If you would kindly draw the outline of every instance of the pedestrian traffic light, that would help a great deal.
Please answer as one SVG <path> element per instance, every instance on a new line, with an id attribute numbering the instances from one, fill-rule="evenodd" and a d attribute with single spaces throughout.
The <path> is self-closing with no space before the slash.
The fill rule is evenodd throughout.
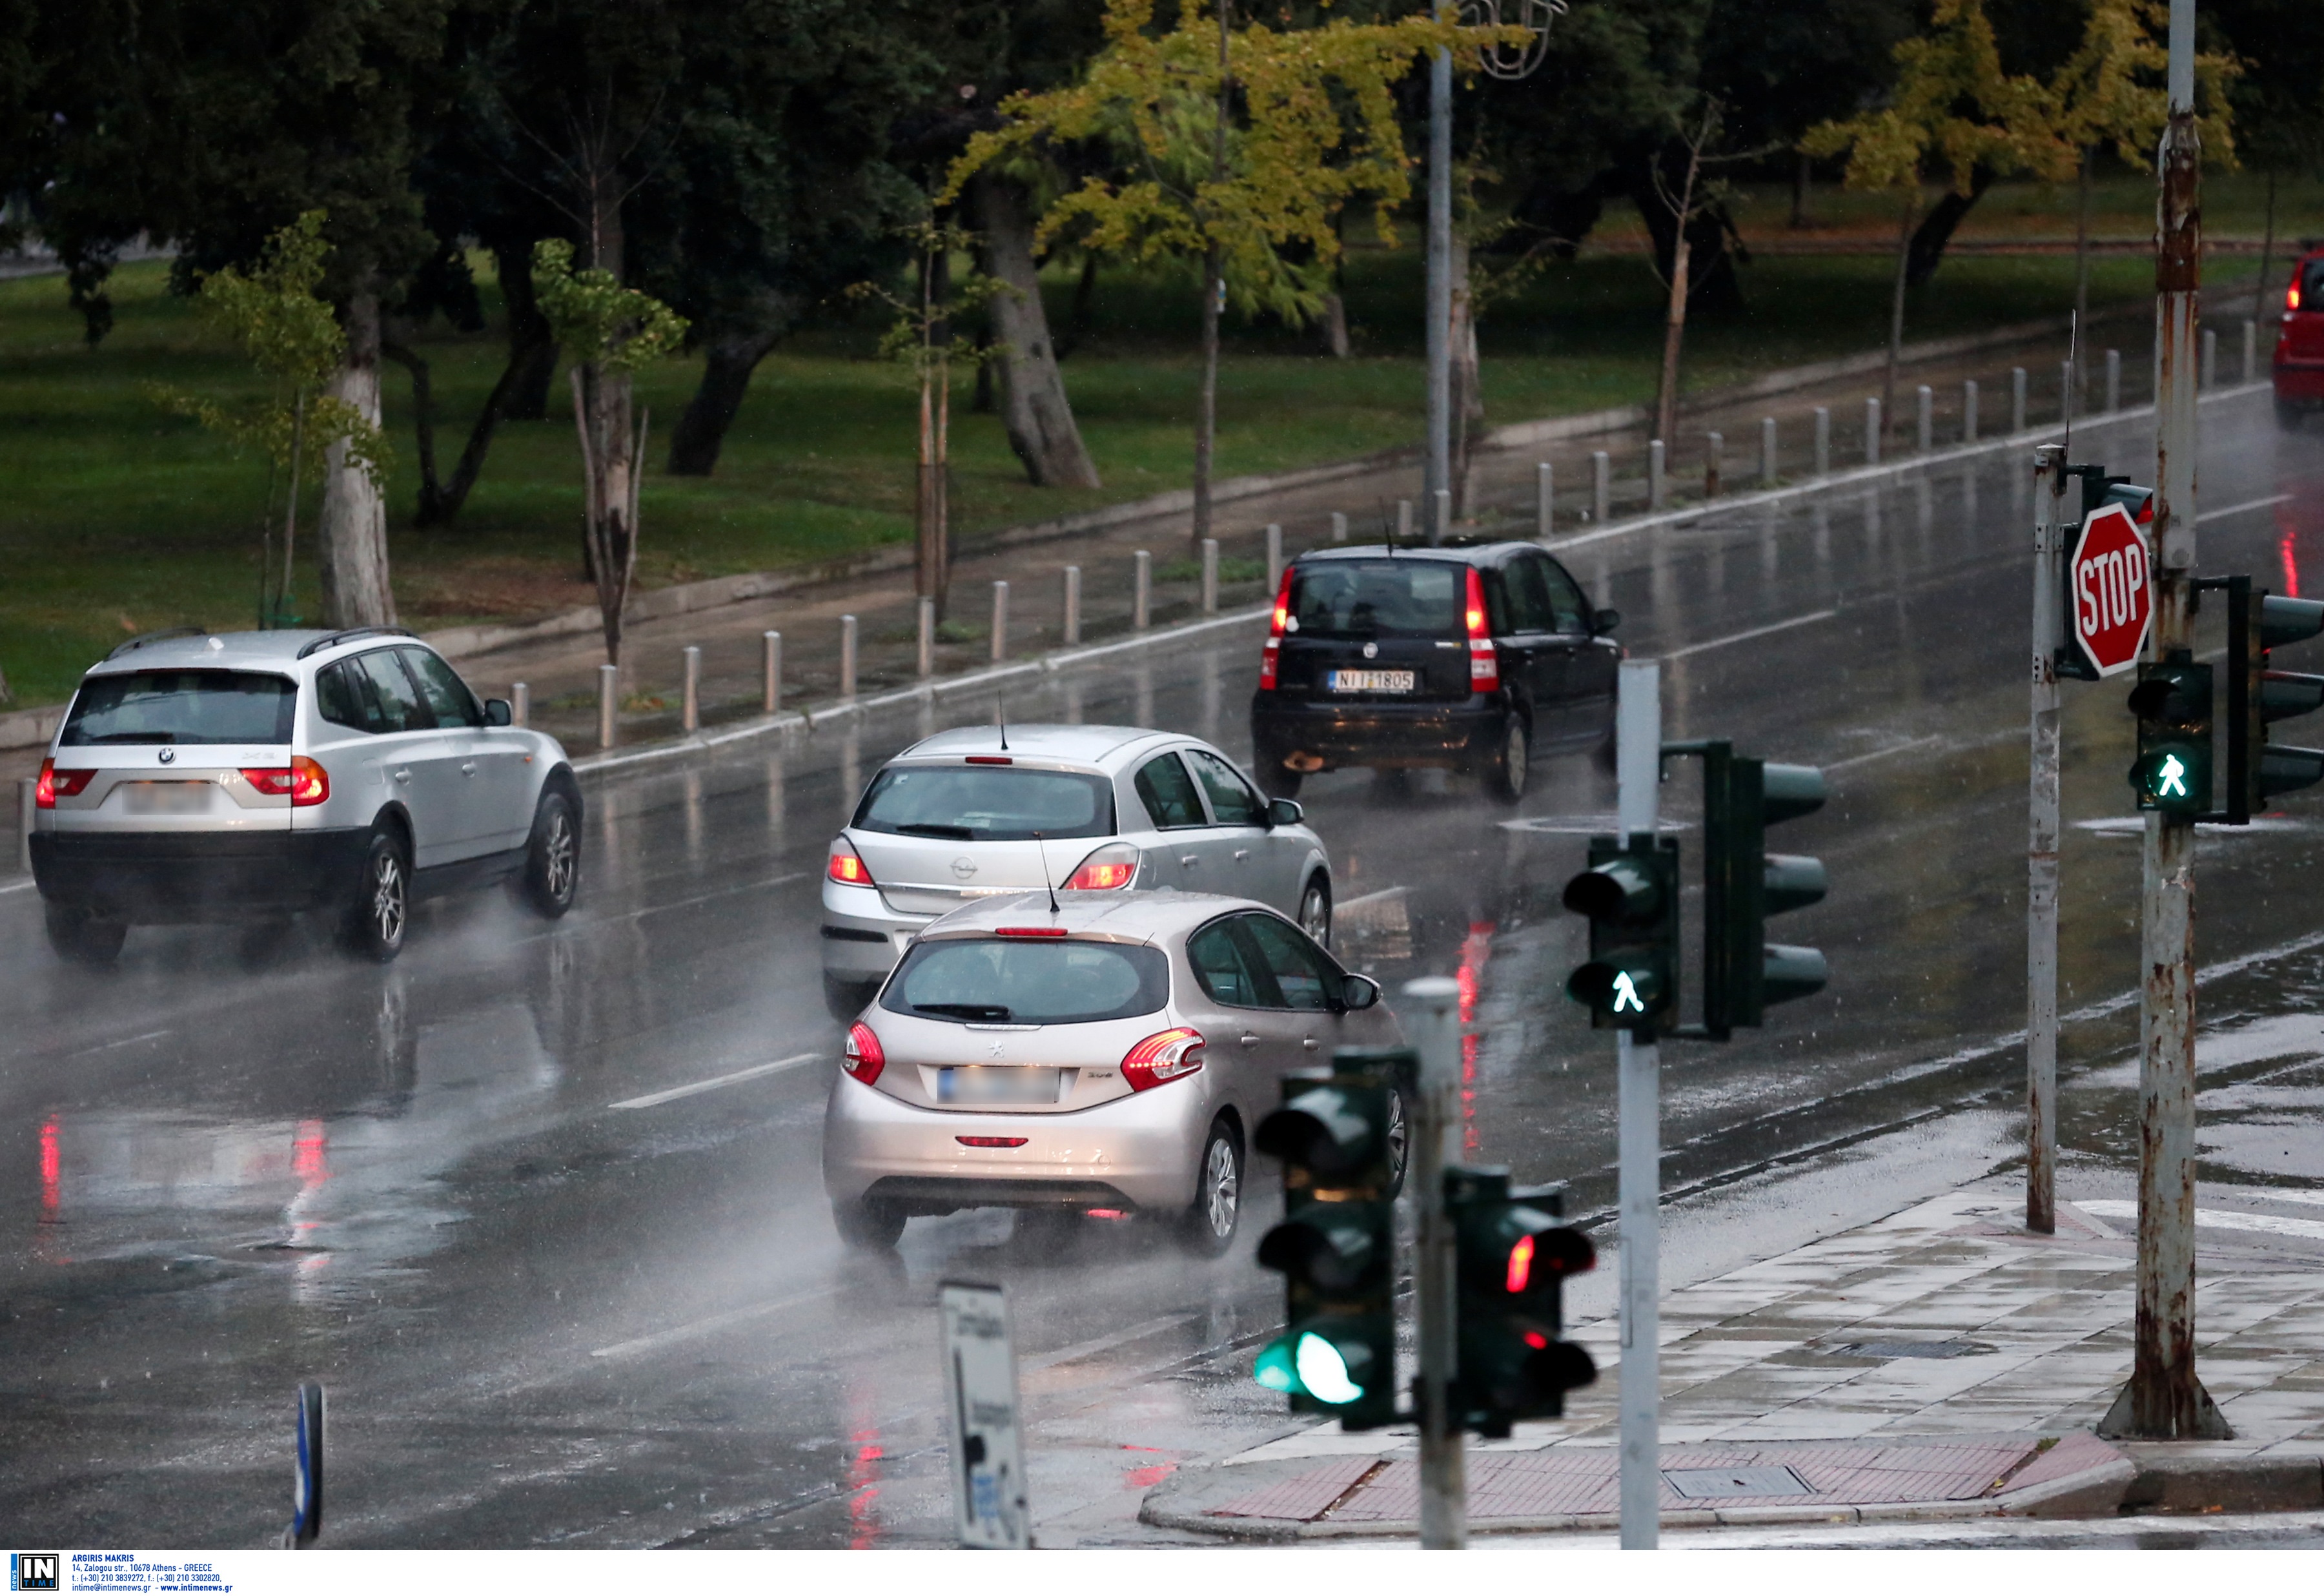
<path id="1" fill-rule="evenodd" d="M 1568 882 L 1562 899 L 1568 909 L 1586 916 L 1591 923 L 1591 959 L 1573 972 L 1567 984 L 1568 995 L 1591 1010 L 1593 1027 L 1653 1033 L 1675 1007 L 1679 983 L 1679 854 L 1675 839 L 1639 836 L 1626 838 L 1600 835 L 1589 840 L 1589 869 Z"/>
<path id="2" fill-rule="evenodd" d="M 2189 660 L 2181 649 L 2179 659 L 2142 662 L 2128 703 L 2138 721 L 2136 757 L 2128 775 L 2140 807 L 2189 819 L 2207 816 L 2212 807 L 2212 667 Z"/>
<path id="3" fill-rule="evenodd" d="M 1819 811 L 1826 798 L 1821 770 L 1736 755 L 1724 739 L 1666 744 L 1663 752 L 1701 756 L 1704 780 L 1704 930 L 1702 1020 L 1700 1026 L 1681 1028 L 1676 1035 L 1727 1040 L 1736 1026 L 1761 1026 L 1767 1004 L 1812 995 L 1828 983 L 1828 963 L 1819 948 L 1769 943 L 1766 925 L 1768 916 L 1816 904 L 1827 895 L 1827 872 L 1819 858 L 1765 852 L 1766 827 Z"/>
<path id="4" fill-rule="evenodd" d="M 1253 1373 L 1259 1384 L 1290 1396 L 1292 1411 L 1336 1415 L 1347 1431 L 1375 1427 L 1395 1420 L 1392 1168 L 1389 1102 L 1395 1060 L 1381 1053 L 1348 1051 L 1331 1073 L 1304 1072 L 1283 1079 L 1284 1104 L 1260 1120 L 1252 1140 L 1258 1151 L 1284 1160 L 1286 1218 L 1260 1239 L 1257 1260 L 1286 1278 L 1286 1333 L 1260 1352 Z"/>
<path id="5" fill-rule="evenodd" d="M 1455 1167 L 1445 1170 L 1445 1209 L 1455 1237 L 1458 1352 L 1452 1407 L 1462 1425 L 1489 1437 L 1506 1437 L 1514 1420 L 1561 1417 L 1564 1392 L 1593 1382 L 1598 1370 L 1584 1349 L 1563 1340 L 1562 1285 L 1568 1277 L 1593 1268 L 1596 1252 L 1587 1236 L 1561 1223 L 1562 1193 L 1558 1188 L 1511 1189 L 1507 1169 Z"/>

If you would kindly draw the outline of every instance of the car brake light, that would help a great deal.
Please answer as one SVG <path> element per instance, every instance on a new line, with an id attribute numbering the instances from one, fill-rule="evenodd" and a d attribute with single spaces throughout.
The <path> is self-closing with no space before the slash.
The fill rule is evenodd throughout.
<path id="1" fill-rule="evenodd" d="M 875 885 L 866 866 L 844 837 L 832 843 L 827 866 L 828 880 L 845 884 L 869 886 Z"/>
<path id="2" fill-rule="evenodd" d="M 1269 635 L 1263 646 L 1259 687 L 1263 691 L 1275 690 L 1277 685 L 1280 643 L 1288 622 L 1293 571 L 1287 567 L 1283 574 L 1272 612 Z"/>
<path id="3" fill-rule="evenodd" d="M 1467 571 L 1465 621 L 1469 641 L 1471 691 L 1489 692 L 1498 690 L 1500 681 L 1498 655 L 1490 635 L 1481 573 L 1472 566 Z"/>
<path id="4" fill-rule="evenodd" d="M 57 769 L 51 759 L 43 759 L 36 783 L 35 804 L 37 808 L 54 809 L 58 797 L 74 798 L 85 789 L 97 772 L 92 769 Z"/>
<path id="5" fill-rule="evenodd" d="M 2287 290 L 2285 307 L 2287 312 L 2297 311 L 2301 307 L 2301 292 L 2299 283 L 2295 281 Z"/>
<path id="6" fill-rule="evenodd" d="M 1001 937 L 1062 938 L 1067 936 L 1066 930 L 1061 927 L 999 927 L 995 933 Z"/>
<path id="7" fill-rule="evenodd" d="M 844 1049 L 843 1068 L 847 1075 L 867 1085 L 876 1083 L 884 1067 L 884 1053 L 876 1035 L 867 1025 L 858 1021 L 851 1027 Z"/>
<path id="8" fill-rule="evenodd" d="M 1066 890 L 1110 890 L 1130 887 L 1139 866 L 1136 849 L 1127 844 L 1111 844 L 1094 852 L 1082 863 L 1065 884 Z"/>
<path id="9" fill-rule="evenodd" d="M 1025 1137 L 980 1136 L 955 1136 L 955 1142 L 965 1147 L 992 1149 L 1012 1149 L 1026 1146 L 1029 1139 Z"/>
<path id="10" fill-rule="evenodd" d="M 965 762 L 969 764 L 1010 766 L 1013 764 L 1013 758 L 1010 756 L 990 755 L 966 755 Z"/>
<path id="11" fill-rule="evenodd" d="M 289 796 L 294 807 L 317 806 L 326 801 L 329 795 L 328 775 L 319 764 L 306 756 L 296 756 L 288 767 L 242 768 L 240 774 L 256 790 L 265 796 Z"/>
<path id="12" fill-rule="evenodd" d="M 1205 1038 L 1193 1028 L 1177 1027 L 1148 1037 L 1132 1047 L 1121 1060 L 1121 1073 L 1135 1092 L 1143 1092 L 1167 1081 L 1195 1074 L 1202 1068 Z"/>

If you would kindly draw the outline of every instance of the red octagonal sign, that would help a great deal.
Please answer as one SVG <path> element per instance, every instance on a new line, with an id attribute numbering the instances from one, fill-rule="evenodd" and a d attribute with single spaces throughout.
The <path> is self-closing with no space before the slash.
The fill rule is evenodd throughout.
<path id="1" fill-rule="evenodd" d="M 2135 666 L 2144 650 L 2153 615 L 2151 560 L 2142 531 L 2123 505 L 2107 503 L 2090 512 L 2080 531 L 2067 571 L 2067 611 L 2069 630 L 2076 646 L 2101 677 L 2110 677 Z"/>

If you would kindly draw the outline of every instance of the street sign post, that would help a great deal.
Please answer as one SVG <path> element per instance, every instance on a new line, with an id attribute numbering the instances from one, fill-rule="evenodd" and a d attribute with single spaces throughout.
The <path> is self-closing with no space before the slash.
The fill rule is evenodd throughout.
<path id="1" fill-rule="evenodd" d="M 963 1548 L 1028 1549 L 1031 1545 L 1019 1416 L 1017 1379 L 1005 1296 L 1001 1287 L 948 1280 L 940 1286 L 939 1305 L 957 1537 Z"/>
<path id="2" fill-rule="evenodd" d="M 2073 647 L 2101 679 L 2132 669 L 2142 657 L 2153 619 L 2152 562 L 2144 536 L 2128 512 L 2119 503 L 2101 503 L 2085 518 L 2067 567 L 2066 614 Z"/>

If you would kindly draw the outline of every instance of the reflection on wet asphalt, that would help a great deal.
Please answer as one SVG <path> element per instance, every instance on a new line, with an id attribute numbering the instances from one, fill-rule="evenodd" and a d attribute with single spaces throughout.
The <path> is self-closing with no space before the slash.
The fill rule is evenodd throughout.
<path id="1" fill-rule="evenodd" d="M 914 1222 L 889 1264 L 842 1252 L 819 1187 L 821 1106 L 837 1040 L 817 990 L 816 881 L 829 833 L 882 758 L 936 726 L 990 719 L 1001 705 L 959 699 L 591 783 L 584 905 L 549 927 L 496 895 L 428 907 L 399 964 L 360 969 L 306 933 L 139 930 L 110 976 L 60 967 L 44 950 L 32 894 L 0 895 L 0 1020 L 13 1041 L 0 1094 L 0 1223 L 8 1259 L 0 1339 L 0 1518 L 60 1543 L 257 1544 L 277 1526 L 288 1392 L 311 1376 L 333 1391 L 335 1542 L 408 1545 L 883 1545 L 939 1542 L 946 1511 L 929 1303 L 940 1277 L 999 1278 L 1010 1287 L 1035 1434 L 1032 1496 L 1053 1539 L 1131 1537 L 1138 1494 L 1178 1461 L 1264 1439 L 1288 1426 L 1240 1353 L 1276 1322 L 1277 1286 L 1249 1257 L 1273 1200 L 1260 1195 L 1230 1258 L 1195 1263 L 1139 1222 L 1036 1229 L 991 1210 Z M 1666 1048 L 1667 1181 L 1705 1202 L 1702 1253 L 1736 1262 L 1803 1214 L 1771 1212 L 1787 1169 L 1831 1195 L 1833 1217 L 1865 1218 L 2006 1158 L 2021 1068 L 2026 483 L 2014 457 L 1574 549 L 1567 561 L 1639 653 L 1665 654 L 1668 732 L 1829 768 L 1833 801 L 1772 844 L 1826 859 L 1833 892 L 1779 933 L 1831 954 L 1832 986 L 1732 1047 Z M 1476 1028 L 1462 1066 L 1467 1147 L 1528 1179 L 1570 1178 L 1580 1213 L 1611 1202 L 1612 1052 L 1557 990 L 1585 939 L 1555 897 L 1613 805 L 1610 781 L 1587 754 L 1545 762 L 1514 816 L 1457 780 L 1333 773 L 1301 795 L 1335 857 L 1342 955 L 1388 983 L 1449 973 Z M 2273 827 L 2203 836 L 2200 941 L 2205 982 L 2204 1174 L 2241 1192 L 2324 1190 L 2314 1112 L 2324 1089 L 2324 932 L 2306 892 L 2324 835 L 2324 800 L 2301 795 Z M 2070 830 L 2063 911 L 2067 1183 L 2100 1197 L 2131 1190 L 2136 835 L 2100 823 Z M 2301 563 L 2324 570 L 2324 438 L 2276 436 L 2260 402 L 2209 411 L 2203 565 L 2297 591 Z M 1007 715 L 1181 727 L 1245 756 L 1255 630 L 1008 687 Z M 2066 734 L 2069 821 L 2126 817 L 2130 724 L 2116 687 L 2071 686 Z M 1674 765 L 1665 807 L 1693 858 L 1692 770 Z M 2135 471 L 2140 445 L 2117 427 L 2111 465 Z"/>

